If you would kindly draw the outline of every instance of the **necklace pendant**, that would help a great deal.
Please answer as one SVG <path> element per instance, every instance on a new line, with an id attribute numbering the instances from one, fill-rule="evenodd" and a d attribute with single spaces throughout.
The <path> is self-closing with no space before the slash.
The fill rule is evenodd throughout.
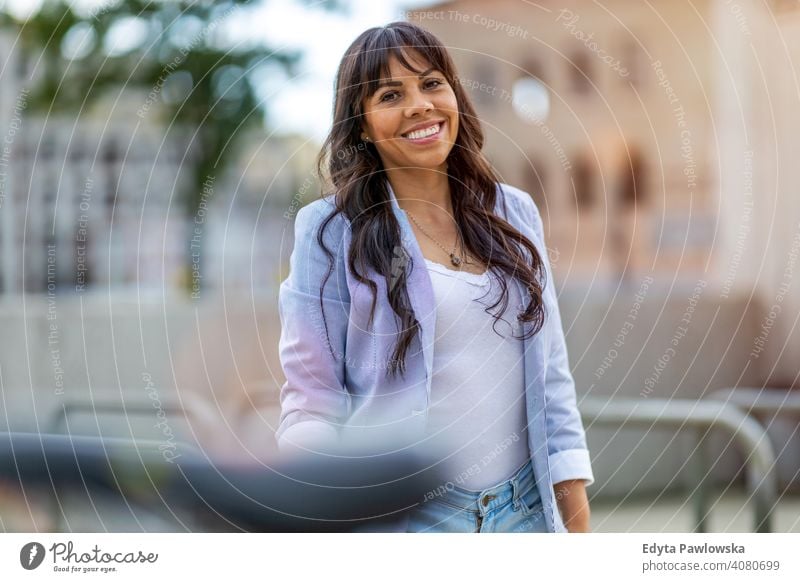
<path id="1" fill-rule="evenodd" d="M 457 257 L 453 254 L 450 255 L 451 263 L 455 266 L 459 266 L 462 262 L 461 258 Z"/>

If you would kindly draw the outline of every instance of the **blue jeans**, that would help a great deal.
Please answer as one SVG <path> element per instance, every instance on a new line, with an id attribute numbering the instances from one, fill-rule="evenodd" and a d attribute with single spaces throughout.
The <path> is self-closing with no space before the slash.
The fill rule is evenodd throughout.
<path id="1" fill-rule="evenodd" d="M 435 532 L 478 532 L 482 533 L 513 532 L 521 533 L 525 532 L 546 533 L 547 529 L 541 499 L 534 478 L 530 459 L 516 474 L 504 482 L 479 492 L 470 491 L 456 486 L 451 482 L 437 491 L 426 494 L 421 504 L 410 511 L 408 532 L 418 533 Z"/>

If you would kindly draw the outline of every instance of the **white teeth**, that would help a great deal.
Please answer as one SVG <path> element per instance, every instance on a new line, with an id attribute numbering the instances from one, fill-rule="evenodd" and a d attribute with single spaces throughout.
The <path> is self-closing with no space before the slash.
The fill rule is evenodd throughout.
<path id="1" fill-rule="evenodd" d="M 441 123 L 439 123 L 423 130 L 415 131 L 410 133 L 405 136 L 409 139 L 421 139 L 436 134 L 439 130 L 441 126 Z"/>

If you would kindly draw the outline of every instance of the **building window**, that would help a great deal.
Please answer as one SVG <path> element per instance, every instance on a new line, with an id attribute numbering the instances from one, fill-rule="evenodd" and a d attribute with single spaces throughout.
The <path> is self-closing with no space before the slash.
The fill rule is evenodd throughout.
<path id="1" fill-rule="evenodd" d="M 526 162 L 523 170 L 524 182 L 524 187 L 531 196 L 539 209 L 542 215 L 546 215 L 547 203 L 546 193 L 547 185 L 547 175 L 544 165 L 537 159 L 533 159 L 529 162 Z"/>
<path id="2" fill-rule="evenodd" d="M 621 206 L 627 208 L 632 208 L 640 205 L 647 200 L 646 183 L 646 169 L 641 155 L 635 150 L 630 151 L 630 159 L 624 158 L 620 169 L 620 173 L 618 189 L 618 201 Z"/>
<path id="3" fill-rule="evenodd" d="M 479 60 L 476 64 L 474 70 L 474 78 L 478 86 L 472 90 L 472 96 L 475 103 L 484 106 L 493 106 L 498 105 L 498 97 L 492 95 L 492 90 L 497 87 L 496 66 L 491 63 L 484 60 Z M 479 88 L 482 83 L 483 89 Z"/>
<path id="4" fill-rule="evenodd" d="M 772 3 L 775 8 L 775 12 L 788 12 L 797 10 L 800 6 L 796 0 L 772 0 Z"/>
<path id="5" fill-rule="evenodd" d="M 544 82 L 544 68 L 540 60 L 524 56 L 518 60 L 521 64 L 517 72 L 517 77 L 512 87 L 512 107 L 519 118 L 530 123 L 536 123 L 543 122 L 548 116 L 550 112 L 550 96 L 549 91 Z"/>
<path id="6" fill-rule="evenodd" d="M 582 156 L 574 163 L 571 178 L 571 186 L 573 190 L 573 199 L 578 210 L 582 212 L 590 209 L 595 205 L 594 174 L 593 167 L 587 158 Z"/>
<path id="7" fill-rule="evenodd" d="M 545 80 L 544 67 L 541 61 L 537 59 L 528 58 L 524 58 L 519 60 L 522 62 L 519 78 L 525 78 L 532 77 L 542 82 Z"/>
<path id="8" fill-rule="evenodd" d="M 55 154 L 55 144 L 52 138 L 46 138 L 42 143 L 41 148 L 39 152 L 39 159 L 44 162 L 49 162 L 54 158 Z"/>
<path id="9" fill-rule="evenodd" d="M 24 80 L 28 77 L 30 69 L 30 56 L 28 51 L 24 48 L 18 48 L 16 56 L 16 75 L 19 80 Z"/>
<path id="10" fill-rule="evenodd" d="M 549 91 L 540 80 L 534 77 L 525 76 L 518 79 L 514 84 L 512 91 L 512 105 L 513 109 L 519 118 L 530 123 L 538 123 L 546 120 L 550 112 L 550 100 Z"/>
<path id="11" fill-rule="evenodd" d="M 592 88 L 591 75 L 591 62 L 587 54 L 583 52 L 573 53 L 569 62 L 570 84 L 570 88 L 575 92 L 581 94 L 588 94 Z"/>
<path id="12" fill-rule="evenodd" d="M 103 198 L 103 204 L 105 208 L 107 220 L 110 221 L 114 213 L 116 200 L 119 175 L 117 166 L 120 159 L 117 145 L 114 140 L 109 140 L 104 145 L 104 149 L 102 155 L 102 159 L 105 167 L 106 179 L 105 192 Z"/>
<path id="13" fill-rule="evenodd" d="M 642 50 L 638 43 L 631 41 L 627 41 L 622 45 L 621 50 L 622 54 L 621 65 L 625 71 L 617 71 L 624 84 L 628 83 L 637 88 L 641 86 L 642 78 Z"/>

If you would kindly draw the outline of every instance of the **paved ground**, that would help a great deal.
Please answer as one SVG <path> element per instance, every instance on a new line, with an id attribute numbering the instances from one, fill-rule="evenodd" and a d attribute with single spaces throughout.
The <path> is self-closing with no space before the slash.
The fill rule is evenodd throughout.
<path id="1" fill-rule="evenodd" d="M 592 532 L 688 532 L 694 530 L 694 509 L 691 503 L 677 497 L 656 500 L 650 499 L 640 499 L 620 501 L 597 501 L 592 504 Z M 733 492 L 729 491 L 711 502 L 709 532 L 753 532 L 753 510 L 746 493 L 737 491 Z M 790 495 L 786 494 L 780 499 L 773 513 L 773 530 L 777 532 L 800 532 L 800 494 Z"/>
<path id="2" fill-rule="evenodd" d="M 103 499 L 94 498 L 94 505 L 63 499 L 67 521 L 54 522 L 45 498 L 35 499 L 27 497 L 35 511 L 31 513 L 18 499 L 12 504 L 0 502 L 0 532 L 25 531 L 146 531 L 202 531 L 202 525 L 194 522 L 193 515 L 180 515 L 178 521 L 166 520 L 139 507 L 135 508 L 137 516 L 133 518 L 130 512 Z M 605 501 L 592 503 L 592 532 L 692 532 L 694 525 L 692 507 L 678 498 L 662 499 L 657 502 L 642 500 L 628 500 L 623 503 Z M 745 494 L 734 492 L 725 495 L 713 505 L 710 520 L 710 532 L 753 532 L 752 511 Z M 800 495 L 782 497 L 773 515 L 774 531 L 800 533 Z"/>

